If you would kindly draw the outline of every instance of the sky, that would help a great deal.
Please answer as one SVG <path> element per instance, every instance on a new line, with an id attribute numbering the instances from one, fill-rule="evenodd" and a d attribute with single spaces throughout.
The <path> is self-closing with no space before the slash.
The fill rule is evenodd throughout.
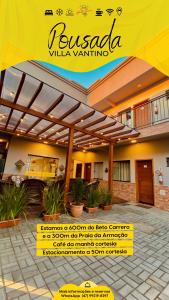
<path id="1" fill-rule="evenodd" d="M 121 57 L 123 58 L 119 58 L 107 64 L 92 71 L 86 72 L 75 72 L 67 70 L 45 62 L 39 61 L 37 62 L 44 66 L 53 71 L 54 72 L 59 74 L 67 79 L 74 81 L 78 83 L 84 87 L 87 88 L 93 84 L 94 82 L 103 77 L 115 68 L 128 57 Z"/>

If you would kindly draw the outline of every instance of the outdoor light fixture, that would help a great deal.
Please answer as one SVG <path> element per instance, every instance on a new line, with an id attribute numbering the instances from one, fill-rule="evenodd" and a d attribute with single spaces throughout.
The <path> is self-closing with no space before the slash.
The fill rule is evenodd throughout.
<path id="1" fill-rule="evenodd" d="M 0 119 L 4 119 L 5 117 L 5 115 L 0 113 Z"/>

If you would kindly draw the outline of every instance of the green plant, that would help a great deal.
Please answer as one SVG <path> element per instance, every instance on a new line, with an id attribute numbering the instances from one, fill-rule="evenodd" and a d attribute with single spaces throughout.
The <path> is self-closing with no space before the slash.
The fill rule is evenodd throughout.
<path id="1" fill-rule="evenodd" d="M 97 189 L 91 188 L 88 193 L 87 196 L 87 207 L 92 208 L 97 207 L 99 205 L 100 201 L 100 197 L 101 195 L 99 189 Z"/>
<path id="2" fill-rule="evenodd" d="M 59 186 L 52 185 L 47 188 L 44 189 L 44 206 L 46 214 L 50 215 L 54 214 L 59 213 L 61 208 L 63 205 L 64 192 L 60 190 Z"/>
<path id="3" fill-rule="evenodd" d="M 76 205 L 80 205 L 84 195 L 85 187 L 85 186 L 82 179 L 80 178 L 79 178 L 73 183 L 72 188 L 72 193 L 73 201 L 75 204 Z"/>
<path id="4" fill-rule="evenodd" d="M 102 188 L 100 189 L 101 199 L 101 203 L 104 205 L 111 205 L 112 203 L 112 195 L 110 191 L 106 188 Z"/>
<path id="5" fill-rule="evenodd" d="M 2 193 L 0 196 L 0 221 L 9 220 L 17 218 L 24 210 L 26 208 L 27 202 L 27 194 L 25 189 L 24 186 L 20 187 L 16 187 L 15 185 L 5 185 L 3 188 Z"/>

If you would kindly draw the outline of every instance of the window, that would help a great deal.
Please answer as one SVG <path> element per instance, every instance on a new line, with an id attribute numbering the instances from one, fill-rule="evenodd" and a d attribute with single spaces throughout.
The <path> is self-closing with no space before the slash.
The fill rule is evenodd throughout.
<path id="1" fill-rule="evenodd" d="M 129 182 L 130 180 L 130 161 L 115 161 L 113 164 L 113 180 L 120 181 Z"/>
<path id="2" fill-rule="evenodd" d="M 103 162 L 95 162 L 94 165 L 94 178 L 97 179 L 95 178 L 99 179 L 103 179 Z"/>
<path id="3" fill-rule="evenodd" d="M 28 155 L 27 171 L 25 175 L 32 177 L 41 178 L 55 178 L 57 175 L 58 163 L 59 159 L 55 158 L 46 157 L 40 156 Z"/>

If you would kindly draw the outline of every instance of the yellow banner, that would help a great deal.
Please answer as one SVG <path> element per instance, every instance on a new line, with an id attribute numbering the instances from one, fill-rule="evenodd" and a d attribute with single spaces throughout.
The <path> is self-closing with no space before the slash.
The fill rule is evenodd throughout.
<path id="1" fill-rule="evenodd" d="M 78 299 L 80 300 L 85 299 L 92 300 L 97 299 L 102 299 L 102 298 L 106 300 L 114 300 L 114 296 L 112 291 L 109 287 L 103 286 L 97 286 L 94 282 L 90 281 L 85 281 L 87 282 L 83 282 L 80 286 L 77 286 L 73 284 L 69 284 L 65 285 L 58 290 L 54 296 L 53 300 L 61 300 L 66 298 L 67 299 Z"/>
<path id="2" fill-rule="evenodd" d="M 27 60 L 38 60 L 45 61 L 69 70 L 82 72 L 91 70 L 101 66 L 117 58 L 125 56 L 135 56 L 144 60 L 151 64 L 169 76 L 169 0 L 144 0 L 140 1 L 128 0 L 107 0 L 103 1 L 99 0 L 88 1 L 74 0 L 58 2 L 54 0 L 21 0 L 0 0 L 0 69 L 5 69 L 12 65 Z"/>

